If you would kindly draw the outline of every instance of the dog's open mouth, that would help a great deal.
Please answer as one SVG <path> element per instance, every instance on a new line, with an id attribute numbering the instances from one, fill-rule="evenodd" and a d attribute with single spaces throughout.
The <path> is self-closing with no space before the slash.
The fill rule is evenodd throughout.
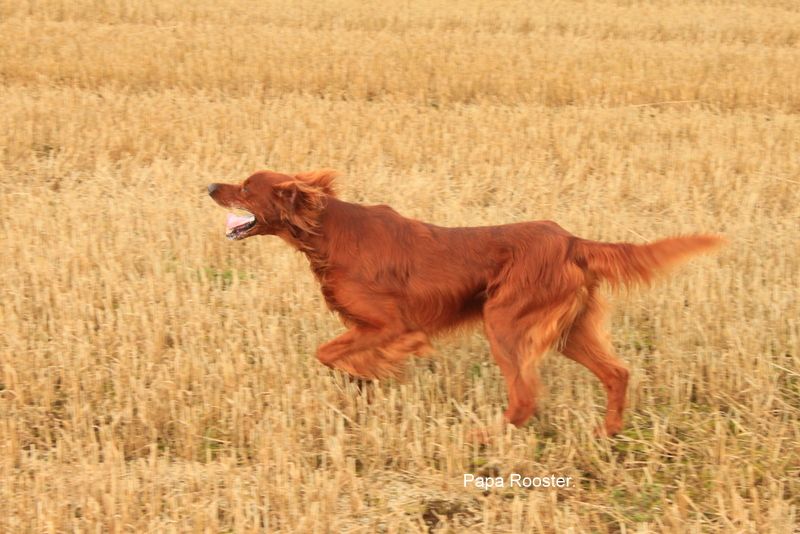
<path id="1" fill-rule="evenodd" d="M 228 239 L 235 240 L 241 239 L 247 236 L 248 232 L 256 225 L 256 220 L 255 216 L 251 214 L 243 215 L 238 215 L 230 212 L 227 217 L 226 226 L 226 236 Z"/>

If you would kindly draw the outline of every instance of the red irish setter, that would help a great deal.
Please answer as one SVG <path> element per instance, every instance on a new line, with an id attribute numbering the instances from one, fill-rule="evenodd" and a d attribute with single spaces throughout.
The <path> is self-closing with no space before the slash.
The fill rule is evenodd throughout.
<path id="1" fill-rule="evenodd" d="M 277 235 L 307 256 L 328 306 L 340 315 L 348 331 L 317 348 L 317 357 L 323 364 L 361 378 L 374 379 L 398 374 L 407 357 L 428 351 L 430 336 L 482 318 L 493 356 L 507 383 L 509 405 L 504 417 L 514 425 L 520 426 L 536 411 L 539 361 L 550 346 L 589 369 L 601 380 L 608 394 L 604 433 L 611 436 L 621 429 L 629 372 L 613 353 L 602 329 L 604 308 L 597 289 L 603 279 L 613 285 L 648 282 L 655 273 L 694 254 L 716 248 L 722 239 L 709 235 L 671 237 L 643 245 L 596 242 L 573 236 L 551 220 L 482 227 L 444 228 L 404 217 L 386 205 L 366 206 L 338 200 L 333 189 L 334 173 L 326 170 L 292 176 L 268 171 L 257 172 L 239 184 L 210 184 L 209 195 L 221 206 L 248 211 L 248 216 L 229 215 L 227 237 L 237 240 L 257 235 Z"/>

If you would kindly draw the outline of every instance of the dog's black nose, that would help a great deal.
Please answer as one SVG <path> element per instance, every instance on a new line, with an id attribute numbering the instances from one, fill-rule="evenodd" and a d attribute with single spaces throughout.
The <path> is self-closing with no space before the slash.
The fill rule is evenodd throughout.
<path id="1" fill-rule="evenodd" d="M 209 195 L 213 196 L 215 192 L 219 189 L 220 185 L 216 183 L 211 183 L 213 184 L 208 185 L 208 191 Z"/>

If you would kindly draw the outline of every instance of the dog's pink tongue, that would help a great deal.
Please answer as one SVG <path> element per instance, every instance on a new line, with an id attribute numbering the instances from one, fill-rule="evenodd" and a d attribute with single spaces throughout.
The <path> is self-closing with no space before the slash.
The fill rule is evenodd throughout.
<path id="1" fill-rule="evenodd" d="M 226 223 L 226 230 L 231 230 L 236 227 L 248 223 L 253 219 L 251 215 L 246 216 L 242 216 L 232 213 L 228 213 Z"/>

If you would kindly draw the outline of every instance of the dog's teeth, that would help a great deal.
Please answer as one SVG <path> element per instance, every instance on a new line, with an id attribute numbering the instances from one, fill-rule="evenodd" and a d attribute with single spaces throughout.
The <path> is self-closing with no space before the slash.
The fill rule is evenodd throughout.
<path id="1" fill-rule="evenodd" d="M 226 222 L 226 226 L 229 230 L 235 228 L 244 224 L 248 224 L 254 221 L 255 219 L 254 215 L 250 214 L 246 216 L 242 216 L 231 213 L 229 213 Z"/>

